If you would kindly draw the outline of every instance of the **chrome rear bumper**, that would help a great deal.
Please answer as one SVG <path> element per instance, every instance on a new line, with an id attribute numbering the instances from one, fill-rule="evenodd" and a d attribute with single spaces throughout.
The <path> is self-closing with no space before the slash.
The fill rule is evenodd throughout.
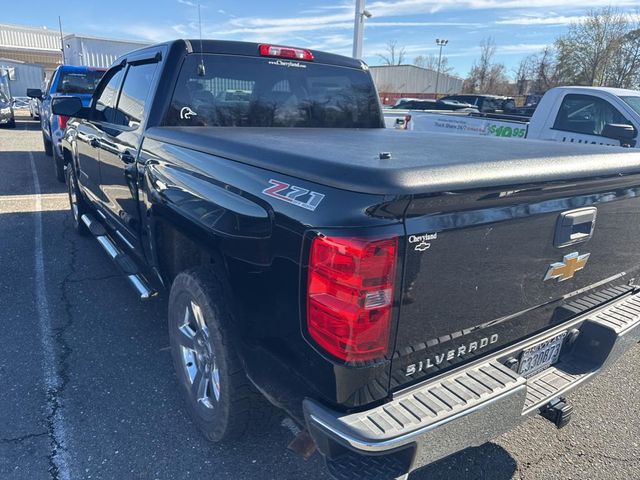
<path id="1" fill-rule="evenodd" d="M 374 478 L 398 478 L 413 470 L 471 446 L 480 445 L 517 426 L 529 415 L 537 413 L 552 401 L 566 394 L 601 373 L 640 340 L 640 293 L 623 298 L 510 348 L 399 393 L 387 403 L 363 412 L 343 415 L 307 398 L 303 405 L 308 428 L 320 450 L 327 458 L 330 470 L 339 469 L 340 478 L 370 478 L 362 475 L 369 461 L 379 466 Z M 559 363 L 526 380 L 504 365 L 507 359 L 515 357 L 523 350 L 564 330 L 577 330 L 579 334 L 572 345 L 564 347 Z M 353 477 L 339 462 L 344 459 L 354 471 Z"/>

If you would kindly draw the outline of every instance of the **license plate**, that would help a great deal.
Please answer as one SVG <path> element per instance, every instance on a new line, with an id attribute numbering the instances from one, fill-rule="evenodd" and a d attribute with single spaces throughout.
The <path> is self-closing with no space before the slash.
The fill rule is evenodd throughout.
<path id="1" fill-rule="evenodd" d="M 519 374 L 525 377 L 530 377 L 544 370 L 558 361 L 563 342 L 567 334 L 566 331 L 551 338 L 545 340 L 538 344 L 523 351 L 521 357 L 519 369 Z"/>

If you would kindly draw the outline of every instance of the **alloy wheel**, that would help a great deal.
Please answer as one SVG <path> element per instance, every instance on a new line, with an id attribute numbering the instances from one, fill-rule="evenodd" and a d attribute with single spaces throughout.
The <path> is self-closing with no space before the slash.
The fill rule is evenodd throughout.
<path id="1" fill-rule="evenodd" d="M 200 408 L 209 413 L 220 399 L 220 393 L 221 389 L 219 368 L 216 359 L 215 351 L 211 337 L 200 307 L 192 301 L 185 308 L 184 317 L 178 328 L 179 332 L 178 339 L 180 346 L 180 359 L 190 385 L 191 394 Z"/>

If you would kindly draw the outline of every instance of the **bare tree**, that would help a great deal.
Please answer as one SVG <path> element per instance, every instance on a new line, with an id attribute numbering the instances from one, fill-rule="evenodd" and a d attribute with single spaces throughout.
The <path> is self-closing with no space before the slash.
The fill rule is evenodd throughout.
<path id="1" fill-rule="evenodd" d="M 397 41 L 393 40 L 388 42 L 386 48 L 386 54 L 378 54 L 384 65 L 400 65 L 404 63 L 405 59 L 405 46 L 399 46 Z"/>
<path id="2" fill-rule="evenodd" d="M 622 88 L 637 88 L 640 84 L 640 28 L 636 28 L 628 33 L 621 39 L 619 50 L 611 62 L 609 71 L 607 73 L 606 86 Z"/>
<path id="3" fill-rule="evenodd" d="M 496 50 L 496 46 L 493 39 L 490 37 L 482 40 L 480 47 L 480 58 L 474 62 L 468 76 L 463 85 L 463 91 L 470 93 L 502 93 L 508 91 L 508 80 L 506 76 L 506 69 L 504 65 L 493 61 Z"/>
<path id="4" fill-rule="evenodd" d="M 628 17 L 615 8 L 609 7 L 599 10 L 591 10 L 585 20 L 571 25 L 566 35 L 559 37 L 556 41 L 558 73 L 563 83 L 596 86 L 605 85 L 610 75 L 610 70 L 616 62 L 616 57 L 620 49 L 622 39 L 628 30 Z"/>
<path id="5" fill-rule="evenodd" d="M 514 70 L 516 83 L 516 95 L 524 95 L 528 93 L 534 76 L 536 60 L 535 55 L 530 55 L 523 58 L 518 65 L 518 67 Z"/>
<path id="6" fill-rule="evenodd" d="M 557 63 L 554 50 L 550 47 L 545 47 L 541 53 L 535 56 L 535 65 L 534 84 L 533 88 L 536 93 L 541 93 L 560 84 L 559 77 L 559 73 L 557 67 Z"/>
<path id="7" fill-rule="evenodd" d="M 413 64 L 419 67 L 437 71 L 438 67 L 438 56 L 434 54 L 430 54 L 428 55 L 419 55 L 414 58 Z M 447 57 L 443 55 L 441 59 L 440 66 L 440 72 L 443 74 L 449 74 L 449 75 L 454 73 L 454 68 L 450 65 Z"/>

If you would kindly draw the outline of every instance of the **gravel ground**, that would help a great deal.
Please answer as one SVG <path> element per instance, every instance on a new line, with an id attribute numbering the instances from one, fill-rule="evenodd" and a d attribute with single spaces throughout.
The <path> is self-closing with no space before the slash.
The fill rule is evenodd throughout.
<path id="1" fill-rule="evenodd" d="M 175 387 L 165 324 L 166 305 L 162 299 L 142 304 L 93 240 L 77 236 L 71 230 L 65 186 L 55 181 L 52 160 L 44 155 L 37 123 L 22 118 L 16 130 L 0 130 L 0 263 L 5 273 L 0 281 L 0 309 L 3 329 L 0 352 L 0 479 L 184 479 L 328 479 L 319 454 L 306 461 L 286 449 L 293 436 L 278 418 L 268 430 L 237 443 L 214 446 L 203 439 L 188 420 Z M 537 417 L 489 444 L 463 452 L 411 474 L 411 480 L 444 479 L 640 479 L 640 397 L 637 393 L 640 374 L 640 349 L 635 347 L 609 372 L 569 397 L 575 409 L 573 421 L 561 431 Z"/>

